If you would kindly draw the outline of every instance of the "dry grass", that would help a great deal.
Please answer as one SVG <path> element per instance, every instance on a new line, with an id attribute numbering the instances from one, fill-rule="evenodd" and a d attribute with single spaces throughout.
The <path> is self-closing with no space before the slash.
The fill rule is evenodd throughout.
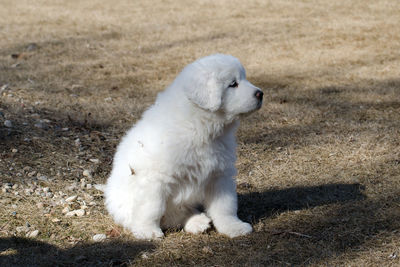
<path id="1" fill-rule="evenodd" d="M 0 0 L 0 87 L 5 88 L 0 95 L 0 182 L 18 184 L 20 188 L 1 194 L 0 225 L 0 265 L 202 265 L 206 266 L 261 265 L 398 266 L 400 254 L 400 44 L 399 24 L 400 3 L 388 0 L 372 1 L 283 1 L 103 1 L 15 1 Z M 120 137 L 152 102 L 158 92 L 168 85 L 185 65 L 195 59 L 216 52 L 231 54 L 239 58 L 247 69 L 249 81 L 265 89 L 266 100 L 263 108 L 243 122 L 239 135 L 238 167 L 239 215 L 254 225 L 255 232 L 248 236 L 231 240 L 212 232 L 198 236 L 171 231 L 162 242 L 139 242 L 125 232 L 102 243 L 93 243 L 90 238 L 97 233 L 105 233 L 115 227 L 103 208 L 101 193 L 94 189 L 76 189 L 72 192 L 64 188 L 81 179 L 83 169 L 90 169 L 94 175 L 85 182 L 103 183 L 108 175 L 115 147 Z M 53 204 L 51 198 L 24 194 L 22 190 L 35 182 L 37 187 L 50 187 L 51 191 L 81 196 L 81 201 L 95 201 L 97 205 L 88 207 L 89 214 L 82 217 L 65 218 L 61 212 L 63 206 Z M 27 223 L 41 231 L 37 238 L 28 238 L 16 228 Z M 47 119 L 47 130 L 33 126 L 39 119 Z M 3 126 L 4 120 L 12 120 L 13 128 Z M 44 174 L 50 181 L 36 180 Z M 92 158 L 100 159 L 99 165 L 91 162 Z M 45 208 L 37 208 L 37 202 L 42 202 Z"/>

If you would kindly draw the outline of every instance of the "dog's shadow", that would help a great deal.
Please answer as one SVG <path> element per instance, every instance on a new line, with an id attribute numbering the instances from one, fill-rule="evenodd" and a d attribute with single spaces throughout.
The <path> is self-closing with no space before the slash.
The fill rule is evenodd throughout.
<path id="1" fill-rule="evenodd" d="M 256 222 L 263 218 L 269 217 L 286 211 L 300 210 L 334 203 L 340 203 L 366 199 L 363 193 L 365 187 L 360 184 L 354 183 L 356 184 L 331 184 L 306 187 L 294 187 L 286 189 L 270 190 L 263 192 L 256 192 L 238 193 L 239 208 L 239 216 L 246 221 Z"/>
<path id="2" fill-rule="evenodd" d="M 155 246 L 153 243 L 145 241 L 130 241 L 116 240 L 98 243 L 88 242 L 79 243 L 72 247 L 63 249 L 57 246 L 44 242 L 27 238 L 26 237 L 0 237 L 0 266 L 127 266 L 140 254 L 144 252 L 153 250 Z"/>

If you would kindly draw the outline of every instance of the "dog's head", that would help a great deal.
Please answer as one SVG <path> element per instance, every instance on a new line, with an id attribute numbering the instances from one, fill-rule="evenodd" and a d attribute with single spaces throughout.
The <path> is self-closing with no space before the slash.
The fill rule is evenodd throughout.
<path id="1" fill-rule="evenodd" d="M 262 104 L 263 92 L 246 80 L 246 75 L 245 70 L 237 58 L 229 55 L 217 54 L 201 58 L 186 67 L 182 72 L 179 78 L 181 81 L 183 89 L 188 99 L 201 108 L 213 112 L 221 111 L 232 117 L 251 112 L 260 108 Z"/>

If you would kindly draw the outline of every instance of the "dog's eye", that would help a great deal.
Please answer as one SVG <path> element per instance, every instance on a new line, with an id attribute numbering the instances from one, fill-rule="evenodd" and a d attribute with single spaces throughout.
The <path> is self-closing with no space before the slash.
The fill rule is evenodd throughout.
<path id="1" fill-rule="evenodd" d="M 238 83 L 236 81 L 232 81 L 234 82 L 230 83 L 229 87 L 235 88 L 238 87 Z"/>

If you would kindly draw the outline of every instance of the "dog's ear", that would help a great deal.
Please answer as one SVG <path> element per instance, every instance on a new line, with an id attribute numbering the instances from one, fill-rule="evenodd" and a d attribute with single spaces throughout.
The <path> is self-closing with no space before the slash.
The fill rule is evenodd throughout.
<path id="1" fill-rule="evenodd" d="M 218 84 L 216 78 L 214 74 L 200 69 L 190 69 L 187 74 L 189 75 L 185 80 L 183 84 L 183 89 L 188 99 L 200 107 L 214 112 L 220 108 L 222 100 L 222 90 Z"/>

